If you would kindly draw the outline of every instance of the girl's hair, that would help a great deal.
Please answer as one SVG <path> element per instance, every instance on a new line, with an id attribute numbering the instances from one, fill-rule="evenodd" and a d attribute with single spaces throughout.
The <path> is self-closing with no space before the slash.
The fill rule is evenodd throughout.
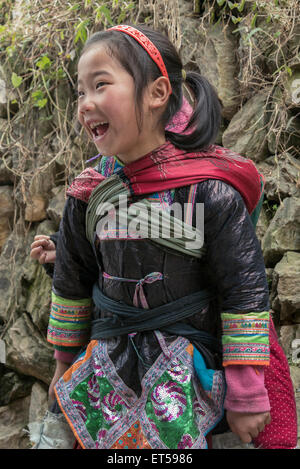
<path id="1" fill-rule="evenodd" d="M 185 82 L 194 93 L 194 108 L 189 122 L 185 130 L 189 130 L 188 134 L 181 134 L 165 130 L 166 138 L 177 147 L 181 149 L 194 151 L 202 149 L 215 142 L 219 130 L 221 119 L 221 104 L 213 87 L 203 76 L 195 72 L 186 72 Z M 140 117 L 140 125 L 142 117 L 141 106 L 144 89 L 151 82 L 161 76 L 161 72 L 149 55 L 138 43 L 135 39 L 121 32 L 108 30 L 94 33 L 85 44 L 82 54 L 91 46 L 101 42 L 105 44 L 108 53 L 119 61 L 124 68 L 132 77 L 135 83 L 135 103 L 137 112 Z M 166 36 L 145 26 L 137 26 L 133 26 L 143 33 L 155 44 L 161 55 L 167 70 L 172 90 L 167 107 L 161 119 L 161 123 L 165 128 L 182 106 L 183 92 L 182 62 L 175 48 Z"/>

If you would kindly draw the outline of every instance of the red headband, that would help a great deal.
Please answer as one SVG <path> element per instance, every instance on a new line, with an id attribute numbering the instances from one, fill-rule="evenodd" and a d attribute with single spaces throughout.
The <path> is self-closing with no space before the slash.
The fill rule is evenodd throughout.
<path id="1" fill-rule="evenodd" d="M 151 58 L 156 64 L 160 70 L 163 76 L 169 79 L 168 73 L 166 69 L 165 65 L 160 53 L 156 47 L 148 37 L 144 34 L 135 28 L 127 25 L 120 25 L 109 28 L 108 30 L 115 30 L 120 31 L 132 37 L 144 48 Z"/>

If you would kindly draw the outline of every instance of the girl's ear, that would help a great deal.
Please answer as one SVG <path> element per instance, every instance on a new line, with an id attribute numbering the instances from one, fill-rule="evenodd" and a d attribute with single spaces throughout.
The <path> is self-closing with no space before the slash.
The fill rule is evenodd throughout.
<path id="1" fill-rule="evenodd" d="M 148 98 L 149 96 L 149 108 L 153 110 L 158 109 L 162 107 L 167 103 L 172 90 L 171 87 L 170 82 L 167 77 L 161 76 L 149 85 L 149 90 L 148 88 L 149 93 Z"/>

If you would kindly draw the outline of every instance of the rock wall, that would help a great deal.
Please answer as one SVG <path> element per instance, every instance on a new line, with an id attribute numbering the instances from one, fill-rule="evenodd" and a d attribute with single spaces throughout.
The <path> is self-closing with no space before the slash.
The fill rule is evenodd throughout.
<path id="1" fill-rule="evenodd" d="M 47 389 L 54 371 L 53 349 L 45 340 L 49 313 L 51 280 L 40 265 L 29 257 L 30 246 L 36 234 L 49 234 L 57 231 L 65 200 L 65 190 L 69 181 L 85 167 L 85 160 L 97 153 L 76 127 L 73 81 L 76 59 L 80 49 L 79 30 L 84 40 L 84 31 L 93 30 L 93 25 L 83 22 L 93 13 L 92 6 L 67 8 L 67 1 L 60 13 L 61 23 L 55 25 L 56 9 L 34 11 L 34 3 L 19 0 L 12 9 L 8 5 L 0 15 L 0 38 L 7 48 L 0 56 L 0 268 L 0 357 L 5 363 L 0 364 L 0 448 L 23 448 L 31 446 L 26 431 L 26 424 L 41 419 L 47 407 Z M 300 125 L 299 110 L 300 106 L 299 63 L 300 14 L 298 2 L 286 2 L 269 9 L 265 2 L 257 2 L 257 10 L 253 9 L 253 2 L 240 2 L 240 10 L 229 8 L 230 2 L 211 2 L 139 0 L 130 11 L 119 1 L 119 10 L 113 11 L 112 2 L 106 2 L 114 21 L 122 15 L 122 21 L 132 19 L 147 22 L 167 31 L 180 50 L 186 70 L 198 70 L 213 83 L 223 103 L 223 120 L 218 142 L 253 160 L 265 178 L 265 198 L 257 230 L 265 261 L 273 316 L 284 350 L 289 361 L 299 412 L 300 404 L 300 185 Z M 54 36 L 49 33 L 49 42 L 44 38 L 43 19 L 59 31 L 65 52 L 53 50 Z M 103 9 L 97 27 L 107 27 L 110 15 Z M 45 56 L 56 65 L 56 78 L 51 77 Z M 21 50 L 12 39 L 12 33 L 22 38 Z M 43 62 L 37 62 L 37 47 L 42 48 Z M 45 87 L 33 87 L 44 80 Z M 79 9 L 83 18 L 82 23 L 78 22 Z"/>

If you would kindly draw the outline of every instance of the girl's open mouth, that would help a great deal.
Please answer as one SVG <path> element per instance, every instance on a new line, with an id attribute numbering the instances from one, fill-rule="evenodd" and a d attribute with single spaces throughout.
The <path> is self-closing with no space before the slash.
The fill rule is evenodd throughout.
<path id="1" fill-rule="evenodd" d="M 93 139 L 95 140 L 102 136 L 107 132 L 109 125 L 107 122 L 101 122 L 90 125 L 90 129 L 92 133 Z"/>

